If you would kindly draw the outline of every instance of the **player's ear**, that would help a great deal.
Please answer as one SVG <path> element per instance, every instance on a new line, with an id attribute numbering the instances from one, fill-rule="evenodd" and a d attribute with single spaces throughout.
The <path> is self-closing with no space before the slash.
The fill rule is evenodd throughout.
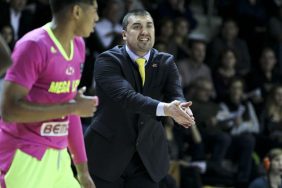
<path id="1" fill-rule="evenodd" d="M 79 5 L 75 4 L 74 6 L 73 4 L 71 11 L 72 15 L 75 19 L 79 19 L 80 16 L 83 10 L 82 9 Z"/>

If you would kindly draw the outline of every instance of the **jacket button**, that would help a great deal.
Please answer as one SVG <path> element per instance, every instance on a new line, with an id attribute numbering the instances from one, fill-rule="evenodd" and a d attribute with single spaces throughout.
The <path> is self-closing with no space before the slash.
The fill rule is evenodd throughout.
<path id="1" fill-rule="evenodd" d="M 137 141 L 136 144 L 137 147 L 139 145 L 139 141 Z"/>
<path id="2" fill-rule="evenodd" d="M 140 125 L 144 125 L 144 122 L 142 121 L 141 120 Z"/>

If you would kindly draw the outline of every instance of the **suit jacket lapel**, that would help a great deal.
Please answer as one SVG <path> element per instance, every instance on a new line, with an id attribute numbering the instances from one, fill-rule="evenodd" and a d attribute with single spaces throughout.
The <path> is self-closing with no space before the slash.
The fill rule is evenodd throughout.
<path id="1" fill-rule="evenodd" d="M 154 56 L 155 56 L 155 52 L 152 48 L 150 56 L 149 61 L 146 65 L 146 69 L 145 67 L 146 73 L 145 84 L 143 88 L 144 93 L 152 84 L 153 80 L 154 80 L 158 70 L 160 69 L 158 69 L 159 65 L 159 62 L 156 62 Z"/>
<path id="2" fill-rule="evenodd" d="M 121 50 L 122 50 L 123 55 L 125 58 L 125 60 L 121 62 L 123 70 L 125 74 L 126 79 L 130 82 L 132 86 L 137 92 L 141 92 L 142 90 L 141 82 L 140 80 L 140 76 L 139 74 L 137 65 L 134 64 L 127 53 L 125 49 L 125 46 L 123 46 Z"/>

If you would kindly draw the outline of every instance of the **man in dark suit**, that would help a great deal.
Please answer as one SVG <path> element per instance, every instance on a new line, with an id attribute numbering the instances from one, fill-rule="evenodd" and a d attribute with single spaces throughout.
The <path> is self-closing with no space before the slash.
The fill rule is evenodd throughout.
<path id="1" fill-rule="evenodd" d="M 194 118 L 190 110 L 191 102 L 185 102 L 179 78 L 179 74 L 172 55 L 166 53 L 162 53 L 152 48 L 155 40 L 155 33 L 154 24 L 151 16 L 147 11 L 141 10 L 135 10 L 124 16 L 123 23 L 123 33 L 122 37 L 126 44 L 123 46 L 117 46 L 99 55 L 95 64 L 95 77 L 97 94 L 100 99 L 100 107 L 97 112 L 90 127 L 87 130 L 85 137 L 88 160 L 91 175 L 95 182 L 97 188 L 157 188 L 160 180 L 167 174 L 168 166 L 168 148 L 163 127 L 160 121 L 160 116 L 170 116 L 178 123 L 187 128 L 194 124 Z"/>
<path id="2" fill-rule="evenodd" d="M 11 0 L 8 2 L 9 3 L 5 2 L 0 3 L 0 28 L 7 25 L 12 26 L 14 33 L 14 39 L 16 40 L 22 37 L 25 33 L 29 32 L 32 28 L 32 12 L 26 9 L 25 10 L 26 6 L 27 0 Z"/>

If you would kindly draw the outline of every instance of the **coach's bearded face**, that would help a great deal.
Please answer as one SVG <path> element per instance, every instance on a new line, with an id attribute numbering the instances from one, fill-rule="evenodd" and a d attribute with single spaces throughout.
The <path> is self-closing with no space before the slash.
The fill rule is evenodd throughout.
<path id="1" fill-rule="evenodd" d="M 135 16 L 130 16 L 128 19 L 128 24 L 126 28 L 123 32 L 123 38 L 130 49 L 136 53 L 137 55 L 142 56 L 148 52 L 153 46 L 155 42 L 155 29 L 152 17 L 149 15 L 141 16 L 137 16 L 133 15 Z"/>

